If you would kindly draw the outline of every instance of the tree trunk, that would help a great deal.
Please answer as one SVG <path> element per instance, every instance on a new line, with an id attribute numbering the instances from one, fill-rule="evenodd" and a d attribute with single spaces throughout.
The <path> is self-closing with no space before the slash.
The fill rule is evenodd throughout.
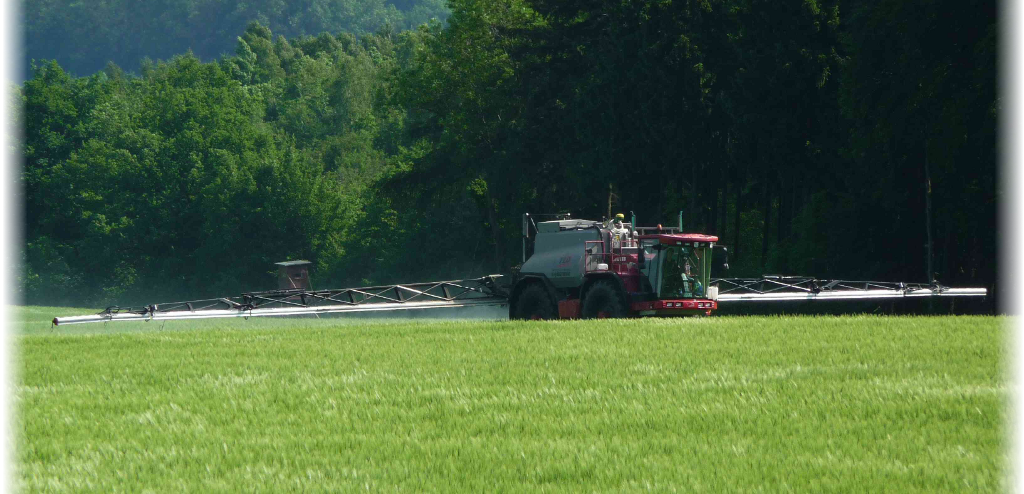
<path id="1" fill-rule="evenodd" d="M 614 192 L 613 183 L 609 182 L 608 187 L 607 213 L 606 218 L 610 220 L 613 216 L 612 209 L 616 202 L 617 196 Z"/>
<path id="2" fill-rule="evenodd" d="M 777 245 L 782 243 L 784 239 L 784 233 L 786 222 L 786 216 L 785 211 L 787 206 L 786 201 L 785 185 L 784 181 L 780 179 L 780 184 L 778 192 L 778 207 L 776 213 L 776 241 Z"/>
<path id="3" fill-rule="evenodd" d="M 742 191 L 744 187 L 744 182 L 746 178 L 746 165 L 744 164 L 740 175 L 735 186 L 735 199 L 734 222 L 734 233 L 732 249 L 732 255 L 733 259 L 738 261 L 740 252 L 741 236 L 741 212 L 743 207 L 742 196 Z"/>
<path id="4" fill-rule="evenodd" d="M 769 175 L 766 170 L 764 175 L 763 188 L 763 227 L 762 238 L 761 261 L 760 265 L 763 272 L 766 266 L 768 246 L 770 234 L 771 204 L 770 188 L 768 182 Z"/>
<path id="5" fill-rule="evenodd" d="M 691 166 L 690 194 L 689 209 L 690 209 L 685 216 L 689 218 L 689 225 L 684 225 L 687 229 L 692 230 L 697 217 L 696 213 L 697 205 L 696 199 L 698 189 L 696 181 L 697 175 L 696 166 Z"/>
<path id="6" fill-rule="evenodd" d="M 710 226 L 704 230 L 708 234 L 715 235 L 717 234 L 718 214 L 718 199 L 719 189 L 717 183 L 713 189 L 713 193 L 710 198 L 710 218 L 708 222 Z"/>
<path id="7" fill-rule="evenodd" d="M 488 219 L 490 226 L 494 248 L 495 263 L 496 273 L 504 272 L 505 268 L 504 263 L 504 258 L 502 246 L 503 245 L 501 231 L 497 219 L 495 202 L 488 188 L 485 194 L 485 206 Z"/>
<path id="8" fill-rule="evenodd" d="M 716 224 L 716 232 L 720 233 L 722 242 L 728 230 L 727 225 L 728 221 L 727 212 L 727 203 L 729 180 L 728 168 L 724 168 L 722 176 L 722 187 L 720 207 L 719 213 L 721 217 L 721 225 L 720 229 Z"/>
<path id="9" fill-rule="evenodd" d="M 926 235 L 927 241 L 926 246 L 927 256 L 926 260 L 927 272 L 927 279 L 930 283 L 934 283 L 933 260 L 933 246 L 931 220 L 931 185 L 929 164 L 928 155 L 928 141 L 925 142 L 924 159 L 925 183 L 925 201 Z"/>

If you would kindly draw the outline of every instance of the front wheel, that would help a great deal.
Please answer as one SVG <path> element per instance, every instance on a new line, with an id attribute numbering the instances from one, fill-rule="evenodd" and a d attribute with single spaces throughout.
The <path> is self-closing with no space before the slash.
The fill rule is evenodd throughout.
<path id="1" fill-rule="evenodd" d="M 618 318 L 627 316 L 624 304 L 617 288 L 611 281 L 604 280 L 594 283 L 587 291 L 583 300 L 582 317 L 586 319 L 591 318 Z"/>
<path id="2" fill-rule="evenodd" d="M 527 286 L 521 291 L 510 315 L 511 319 L 526 320 L 535 320 L 558 319 L 558 314 L 557 309 L 554 303 L 544 287 L 538 283 L 534 283 Z"/>

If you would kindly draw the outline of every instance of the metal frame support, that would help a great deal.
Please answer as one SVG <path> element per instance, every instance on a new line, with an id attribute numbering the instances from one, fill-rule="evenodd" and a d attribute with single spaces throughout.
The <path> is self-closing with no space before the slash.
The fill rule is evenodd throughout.
<path id="1" fill-rule="evenodd" d="M 987 297 L 987 290 L 983 288 L 952 288 L 943 286 L 938 283 L 919 283 L 831 280 L 820 280 L 809 277 L 766 275 L 760 278 L 730 278 L 712 279 L 711 283 L 719 287 L 719 302 L 760 302 L 802 300 L 844 300 L 937 297 Z"/>
<path id="2" fill-rule="evenodd" d="M 457 307 L 507 305 L 507 296 L 494 282 L 501 275 L 491 275 L 473 279 L 409 284 L 322 290 L 297 289 L 244 293 L 240 296 L 169 303 L 154 304 L 138 308 L 112 306 L 94 315 L 53 318 L 54 325 L 76 324 L 94 322 L 161 319 L 162 320 L 296 315 Z"/>

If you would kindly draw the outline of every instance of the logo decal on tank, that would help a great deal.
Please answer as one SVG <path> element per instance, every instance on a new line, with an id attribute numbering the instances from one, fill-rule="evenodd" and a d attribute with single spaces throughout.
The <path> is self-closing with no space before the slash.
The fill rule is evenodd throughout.
<path id="1" fill-rule="evenodd" d="M 560 258 L 556 267 L 568 267 L 571 263 L 573 259 L 574 255 L 565 255 Z"/>

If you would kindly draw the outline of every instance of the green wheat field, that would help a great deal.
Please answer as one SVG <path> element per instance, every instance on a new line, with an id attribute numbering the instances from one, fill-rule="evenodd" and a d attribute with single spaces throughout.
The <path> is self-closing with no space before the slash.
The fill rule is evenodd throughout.
<path id="1" fill-rule="evenodd" d="M 992 317 L 727 317 L 549 322 L 438 320 L 261 319 L 98 324 L 50 328 L 51 317 L 96 312 L 88 309 L 12 307 L 15 331 L 15 487 L 26 492 L 356 492 L 999 492 L 1007 490 L 1010 380 L 1006 354 L 1009 319 Z"/>

